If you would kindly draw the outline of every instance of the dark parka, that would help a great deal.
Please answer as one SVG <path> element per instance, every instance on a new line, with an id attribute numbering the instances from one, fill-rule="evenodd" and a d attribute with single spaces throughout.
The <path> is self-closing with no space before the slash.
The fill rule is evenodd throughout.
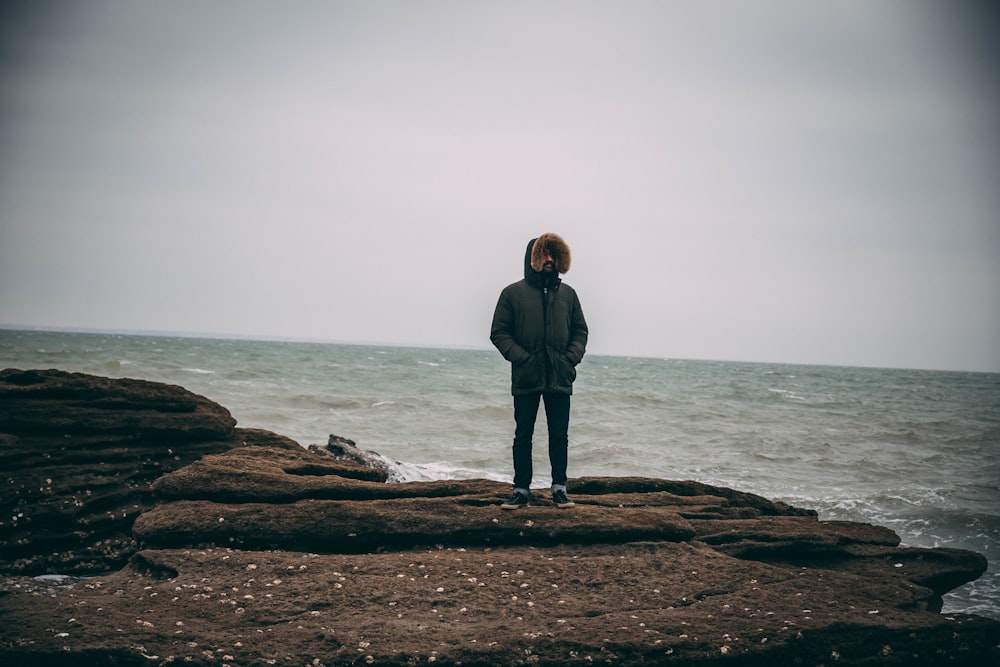
<path id="1" fill-rule="evenodd" d="M 575 290 L 560 280 L 558 273 L 568 271 L 570 260 L 569 248 L 558 235 L 546 234 L 529 242 L 524 261 L 524 279 L 507 286 L 501 293 L 496 307 L 491 329 L 491 341 L 505 358 L 511 362 L 512 394 L 549 393 L 572 394 L 572 384 L 576 377 L 576 367 L 584 356 L 588 335 L 588 328 Z M 541 258 L 547 248 L 555 260 L 556 272 L 547 274 L 541 272 Z"/>

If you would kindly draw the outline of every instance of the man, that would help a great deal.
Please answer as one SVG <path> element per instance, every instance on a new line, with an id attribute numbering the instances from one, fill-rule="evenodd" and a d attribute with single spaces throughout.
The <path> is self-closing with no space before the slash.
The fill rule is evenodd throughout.
<path id="1" fill-rule="evenodd" d="M 513 444 L 514 481 L 512 497 L 500 506 L 504 509 L 516 509 L 529 504 L 532 473 L 532 438 L 540 401 L 544 401 L 549 441 L 549 456 L 552 472 L 552 500 L 558 508 L 574 507 L 566 494 L 570 400 L 577 367 L 584 355 L 588 336 L 588 328 L 575 290 L 560 280 L 559 274 L 569 271 L 571 259 L 569 247 L 558 234 L 546 233 L 529 242 L 524 261 L 524 279 L 505 287 L 499 297 L 491 327 L 491 341 L 511 365 L 512 391 L 514 405 L 515 433 Z"/>

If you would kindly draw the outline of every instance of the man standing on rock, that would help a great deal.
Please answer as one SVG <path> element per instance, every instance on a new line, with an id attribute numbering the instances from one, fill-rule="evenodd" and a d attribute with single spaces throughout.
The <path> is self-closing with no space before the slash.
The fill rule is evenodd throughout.
<path id="1" fill-rule="evenodd" d="M 529 504 L 532 475 L 532 438 L 540 401 L 544 401 L 549 441 L 549 456 L 552 472 L 552 500 L 558 508 L 574 507 L 566 494 L 570 400 L 577 367 L 584 355 L 588 336 L 588 328 L 575 290 L 561 281 L 559 274 L 569 271 L 571 260 L 570 249 L 561 237 L 552 233 L 546 233 L 529 242 L 524 260 L 524 279 L 505 287 L 499 297 L 491 327 L 491 341 L 511 365 L 512 391 L 514 405 L 515 431 L 513 443 L 514 480 L 512 497 L 500 506 L 504 509 L 516 509 Z"/>

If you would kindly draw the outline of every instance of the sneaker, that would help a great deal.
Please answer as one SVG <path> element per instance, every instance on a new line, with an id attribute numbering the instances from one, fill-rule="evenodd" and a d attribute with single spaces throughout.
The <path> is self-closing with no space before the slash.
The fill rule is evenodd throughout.
<path id="1" fill-rule="evenodd" d="M 565 491 L 560 489 L 552 492 L 552 499 L 557 508 L 561 509 L 574 507 L 575 503 L 568 498 Z"/>
<path id="2" fill-rule="evenodd" d="M 510 498 L 501 505 L 501 509 L 508 510 L 513 510 L 528 506 L 529 502 L 529 498 L 525 495 L 516 491 Z"/>

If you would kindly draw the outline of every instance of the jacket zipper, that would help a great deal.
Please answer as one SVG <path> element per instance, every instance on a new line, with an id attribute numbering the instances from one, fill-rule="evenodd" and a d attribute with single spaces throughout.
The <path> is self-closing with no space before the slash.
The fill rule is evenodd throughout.
<path id="1" fill-rule="evenodd" d="M 551 361 L 549 353 L 548 336 L 548 287 L 544 286 L 542 291 L 543 311 L 543 343 L 544 365 L 543 390 L 548 388 L 549 384 L 549 379 L 552 374 Z"/>

